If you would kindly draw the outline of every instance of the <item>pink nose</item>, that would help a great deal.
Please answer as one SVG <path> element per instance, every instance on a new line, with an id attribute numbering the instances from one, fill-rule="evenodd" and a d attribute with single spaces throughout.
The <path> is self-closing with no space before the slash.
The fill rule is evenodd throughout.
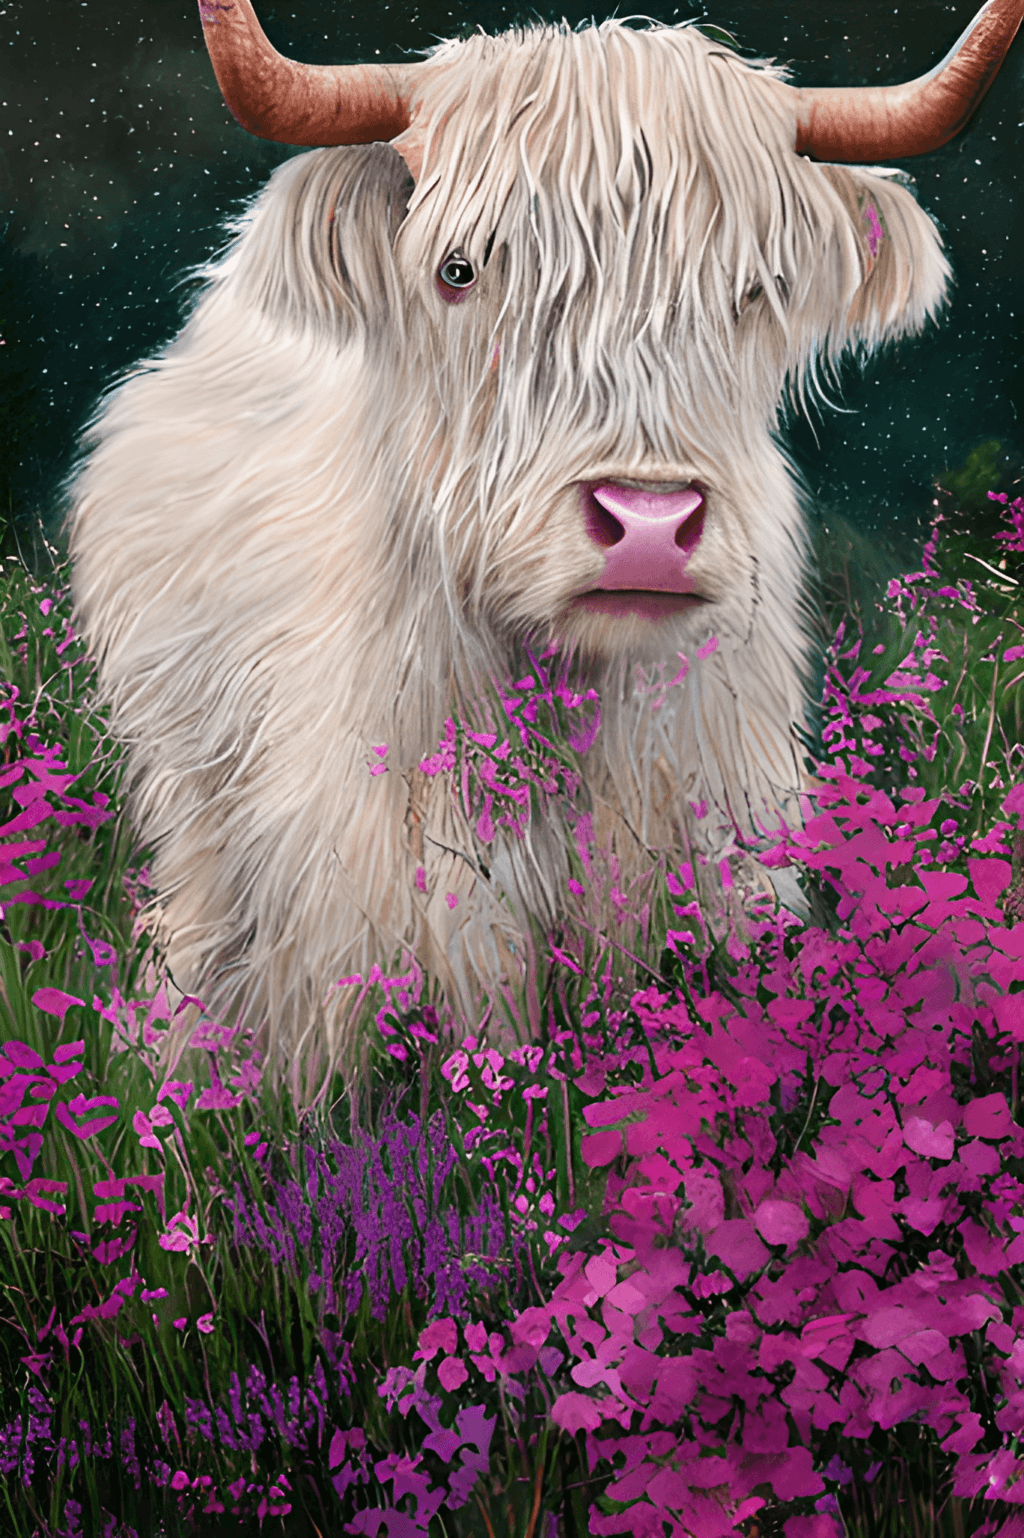
<path id="1" fill-rule="evenodd" d="M 696 591 L 696 585 L 686 568 L 703 532 L 704 497 L 695 487 L 669 493 L 631 488 L 614 483 L 604 483 L 585 489 L 588 532 L 595 543 L 605 548 L 605 569 L 597 585 L 601 590 L 637 590 L 685 593 Z"/>

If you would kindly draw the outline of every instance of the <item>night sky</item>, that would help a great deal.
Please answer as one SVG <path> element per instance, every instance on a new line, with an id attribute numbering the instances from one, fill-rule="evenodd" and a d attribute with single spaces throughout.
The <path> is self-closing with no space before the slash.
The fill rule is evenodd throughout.
<path id="1" fill-rule="evenodd" d="M 223 245 L 225 219 L 238 212 L 289 150 L 253 139 L 237 126 L 222 103 L 204 48 L 196 1 L 0 0 L 0 164 L 5 242 L 0 270 L 0 407 L 5 425 L 0 451 L 0 513 L 24 522 L 40 512 L 51 529 L 77 435 L 106 385 L 176 332 L 194 281 L 189 272 Z M 1004 463 L 1019 475 L 1024 455 L 1024 295 L 1020 291 L 1024 222 L 1024 36 L 1019 38 L 970 128 L 939 153 L 905 162 L 926 209 L 937 219 L 951 255 L 957 288 L 941 326 L 875 361 L 863 378 L 848 368 L 840 412 L 793 424 L 787 439 L 821 509 L 841 513 L 863 531 L 882 536 L 914 529 L 931 506 L 932 483 L 987 440 L 999 439 Z M 787 63 L 796 84 L 890 83 L 925 72 L 945 53 L 975 12 L 973 0 L 925 0 L 896 6 L 864 0 L 723 0 L 702 17 L 731 31 L 749 55 L 774 56 Z M 335 4 L 330 0 L 255 1 L 274 46 L 309 63 L 397 60 L 470 26 L 498 30 L 525 19 L 588 19 L 590 8 L 571 4 L 529 11 L 502 3 Z M 694 10 L 652 5 L 658 20 L 685 20 Z"/>

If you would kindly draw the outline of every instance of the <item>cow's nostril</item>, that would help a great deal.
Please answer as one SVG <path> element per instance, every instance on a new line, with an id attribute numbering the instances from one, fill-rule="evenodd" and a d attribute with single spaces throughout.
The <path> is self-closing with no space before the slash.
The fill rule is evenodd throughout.
<path id="1" fill-rule="evenodd" d="M 705 504 L 703 500 L 695 512 L 687 516 L 679 525 L 675 532 L 674 541 L 677 547 L 684 551 L 691 552 L 701 540 L 703 534 L 705 511 Z"/>
<path id="2" fill-rule="evenodd" d="M 618 544 L 625 536 L 625 530 L 621 522 L 597 501 L 592 492 L 588 491 L 586 496 L 587 506 L 587 528 L 591 539 L 601 547 L 608 548 Z"/>

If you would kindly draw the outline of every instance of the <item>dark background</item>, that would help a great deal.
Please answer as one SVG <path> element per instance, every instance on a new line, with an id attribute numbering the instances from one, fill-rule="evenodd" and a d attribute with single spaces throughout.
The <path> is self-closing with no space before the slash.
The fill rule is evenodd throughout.
<path id="1" fill-rule="evenodd" d="M 60 525 L 60 483 L 70 467 L 76 437 L 106 385 L 175 333 L 194 282 L 188 273 L 223 244 L 225 223 L 291 150 L 249 138 L 224 108 L 203 45 L 196 0 L 0 0 L 0 203 L 6 234 L 0 267 L 0 515 L 24 534 L 40 515 L 52 534 Z M 1024 206 L 1017 197 L 1024 156 L 1024 37 L 1019 37 L 981 109 L 965 132 L 938 153 L 904 163 L 947 241 L 957 282 L 942 324 L 844 379 L 843 411 L 792 423 L 788 439 L 823 515 L 842 514 L 880 546 L 909 537 L 931 510 L 934 483 L 988 443 L 986 476 L 1018 474 L 1024 452 L 1021 264 Z M 976 11 L 974 0 L 784 0 L 719 0 L 702 18 L 732 31 L 748 55 L 774 56 L 789 64 L 796 84 L 891 83 L 925 72 L 945 53 Z M 528 10 L 496 0 L 351 5 L 325 0 L 257 0 L 257 11 L 277 48 L 312 63 L 399 59 L 473 26 L 495 31 L 531 18 L 589 20 L 589 3 Z M 698 13 L 664 4 L 651 7 L 657 20 L 682 20 Z"/>

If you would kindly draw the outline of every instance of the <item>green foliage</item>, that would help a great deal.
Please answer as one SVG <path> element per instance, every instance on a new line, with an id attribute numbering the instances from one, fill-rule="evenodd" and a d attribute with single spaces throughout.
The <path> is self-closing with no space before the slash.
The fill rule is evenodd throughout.
<path id="1" fill-rule="evenodd" d="M 937 487 L 957 510 L 974 520 L 986 511 L 989 492 L 1005 489 L 1010 470 L 1010 463 L 999 440 L 993 439 L 984 442 L 971 452 L 957 469 L 946 472 L 938 478 Z"/>

